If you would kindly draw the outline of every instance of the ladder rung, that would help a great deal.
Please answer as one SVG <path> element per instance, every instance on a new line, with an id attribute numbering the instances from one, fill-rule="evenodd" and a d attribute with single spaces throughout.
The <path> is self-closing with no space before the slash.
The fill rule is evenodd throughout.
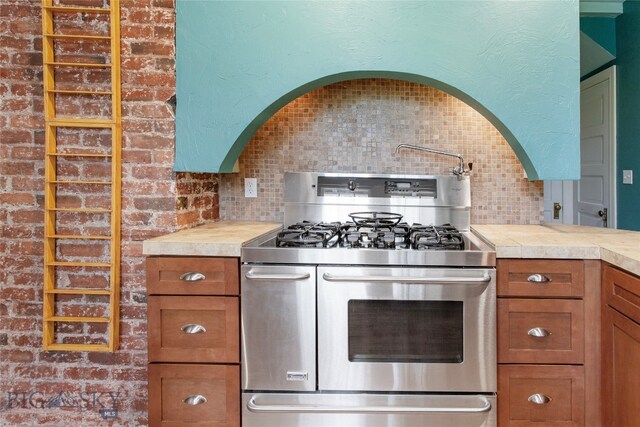
<path id="1" fill-rule="evenodd" d="M 51 90 L 47 90 L 47 93 L 65 94 L 74 95 L 112 95 L 112 91 L 101 91 L 79 90 L 70 90 L 55 89 Z"/>
<path id="2" fill-rule="evenodd" d="M 56 343 L 54 344 L 48 344 L 44 345 L 44 350 L 55 351 L 97 351 L 108 352 L 113 350 L 107 345 L 103 344 L 74 344 Z"/>
<path id="3" fill-rule="evenodd" d="M 62 13 L 87 13 L 104 14 L 108 14 L 111 12 L 110 9 L 101 8 L 83 7 L 56 6 L 44 6 L 47 11 Z"/>
<path id="4" fill-rule="evenodd" d="M 110 154 L 88 153 L 47 153 L 48 156 L 67 157 L 88 157 L 109 158 L 113 156 Z"/>
<path id="5" fill-rule="evenodd" d="M 85 289 L 87 288 L 82 289 L 52 289 L 43 291 L 47 294 L 56 294 L 79 295 L 105 295 L 107 296 L 111 294 L 110 290 L 96 289 Z"/>
<path id="6" fill-rule="evenodd" d="M 76 213 L 109 213 L 112 211 L 109 209 L 103 209 L 83 208 L 48 208 L 47 211 L 73 212 Z"/>
<path id="7" fill-rule="evenodd" d="M 46 266 L 51 267 L 85 267 L 106 268 L 111 268 L 111 263 L 79 262 L 70 262 L 57 261 L 53 262 L 46 263 Z"/>
<path id="8" fill-rule="evenodd" d="M 46 238 L 55 239 L 70 240 L 75 239 L 98 240 L 110 240 L 112 236 L 107 236 L 97 235 L 93 236 L 83 235 L 51 235 Z"/>
<path id="9" fill-rule="evenodd" d="M 70 118 L 58 118 L 47 121 L 47 125 L 58 127 L 68 127 L 91 128 L 109 128 L 116 124 L 112 119 L 81 118 L 68 117 Z"/>
<path id="10" fill-rule="evenodd" d="M 43 64 L 48 66 L 63 67 L 67 67 L 90 68 L 109 68 L 113 65 L 106 63 L 103 64 L 99 63 L 91 63 L 69 62 L 46 62 Z"/>
<path id="11" fill-rule="evenodd" d="M 61 39 L 84 40 L 109 40 L 112 38 L 109 36 L 90 35 L 70 34 L 45 34 L 45 37 L 56 39 Z"/>
<path id="12" fill-rule="evenodd" d="M 50 322 L 72 322 L 93 323 L 105 323 L 109 322 L 109 319 L 104 317 L 88 317 L 66 316 L 51 316 L 53 317 L 48 317 L 43 320 Z"/>
<path id="13" fill-rule="evenodd" d="M 112 181 L 71 181 L 59 180 L 55 180 L 53 181 L 49 181 L 46 183 L 51 184 L 59 184 L 63 185 L 67 184 L 72 185 L 111 185 Z"/>
<path id="14" fill-rule="evenodd" d="M 76 344 L 56 343 L 54 344 L 48 344 L 44 345 L 44 349 L 50 351 L 65 351 L 94 352 L 110 352 L 114 350 L 108 345 L 104 344 L 82 344 L 78 343 Z"/>

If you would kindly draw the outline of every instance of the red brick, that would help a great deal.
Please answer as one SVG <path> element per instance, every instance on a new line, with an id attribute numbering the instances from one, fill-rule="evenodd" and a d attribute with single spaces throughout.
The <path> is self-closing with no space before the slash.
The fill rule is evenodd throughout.
<path id="1" fill-rule="evenodd" d="M 27 66 L 41 66 L 43 63 L 43 58 L 41 52 L 20 52 L 13 55 L 10 62 L 16 65 Z"/>
<path id="2" fill-rule="evenodd" d="M 31 105 L 31 100 L 24 98 L 15 98 L 13 99 L 9 99 L 0 104 L 0 111 L 4 111 L 19 112 L 24 111 L 29 109 Z"/>
<path id="3" fill-rule="evenodd" d="M 149 38 L 153 36 L 153 27 L 146 25 L 129 25 L 121 28 L 121 35 L 123 38 L 134 39 L 142 39 Z"/>
<path id="4" fill-rule="evenodd" d="M 4 144 L 28 144 L 33 143 L 33 133 L 27 130 L 9 129 L 0 129 L 0 140 Z"/>
<path id="5" fill-rule="evenodd" d="M 22 241 L 14 241 L 9 244 L 9 249 L 10 253 L 18 255 L 43 255 L 43 246 L 42 242 Z"/>
<path id="6" fill-rule="evenodd" d="M 31 205 L 35 204 L 35 196 L 31 194 L 26 194 L 22 193 L 18 194 L 12 194 L 0 194 L 0 204 L 15 205 L 23 205 L 27 204 Z"/>
<path id="7" fill-rule="evenodd" d="M 139 134 L 133 134 L 127 137 L 128 143 L 129 141 L 128 147 L 138 149 L 156 149 L 169 148 L 173 146 L 174 142 L 174 138 L 168 138 L 164 136 L 160 136 Z"/>
<path id="8" fill-rule="evenodd" d="M 57 367 L 52 366 L 32 366 L 16 366 L 13 371 L 15 376 L 19 378 L 49 378 L 56 377 L 58 373 Z"/>
<path id="9" fill-rule="evenodd" d="M 0 349 L 0 359 L 4 361 L 4 363 L 10 362 L 21 363 L 29 363 L 34 361 L 34 356 L 33 352 L 29 351 L 19 350 L 12 350 Z"/>
<path id="10" fill-rule="evenodd" d="M 19 146 L 15 147 L 11 150 L 11 158 L 15 160 L 23 159 L 30 160 L 44 160 L 44 147 L 28 146 Z"/>
<path id="11" fill-rule="evenodd" d="M 0 46 L 6 49 L 17 50 L 22 51 L 26 51 L 30 50 L 31 45 L 29 39 L 22 39 L 10 36 L 0 36 Z"/>
<path id="12" fill-rule="evenodd" d="M 64 370 L 63 373 L 64 378 L 70 380 L 106 380 L 109 376 L 109 372 L 107 369 L 91 367 L 83 367 L 81 368 L 69 368 Z"/>
<path id="13" fill-rule="evenodd" d="M 131 171 L 131 177 L 138 179 L 158 179 L 167 180 L 171 179 L 173 175 L 173 171 L 171 166 L 166 167 L 154 166 L 134 166 Z"/>

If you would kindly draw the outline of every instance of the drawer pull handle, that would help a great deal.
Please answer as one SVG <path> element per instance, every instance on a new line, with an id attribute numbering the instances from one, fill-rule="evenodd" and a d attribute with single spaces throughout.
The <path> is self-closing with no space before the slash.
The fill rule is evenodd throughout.
<path id="1" fill-rule="evenodd" d="M 537 405 L 543 405 L 549 403 L 552 399 L 548 396 L 544 394 L 536 393 L 530 396 L 529 395 L 528 401 Z"/>
<path id="2" fill-rule="evenodd" d="M 186 404 L 194 406 L 202 404 L 207 402 L 208 401 L 206 397 L 202 395 L 192 395 L 187 397 L 182 401 Z"/>
<path id="3" fill-rule="evenodd" d="M 180 280 L 187 282 L 195 282 L 200 281 L 206 279 L 206 277 L 204 274 L 197 272 L 188 272 L 186 273 L 185 273 L 180 276 Z"/>
<path id="4" fill-rule="evenodd" d="M 551 278 L 547 276 L 542 274 L 536 273 L 537 274 L 532 274 L 527 278 L 528 282 L 539 283 L 543 283 L 552 282 Z"/>
<path id="5" fill-rule="evenodd" d="M 531 329 L 526 333 L 530 336 L 538 338 L 543 338 L 548 336 L 552 334 L 546 329 L 540 327 L 536 327 Z"/>
<path id="6" fill-rule="evenodd" d="M 182 325 L 181 329 L 184 333 L 191 334 L 205 333 L 207 329 L 203 326 L 198 324 L 187 324 L 183 326 Z"/>

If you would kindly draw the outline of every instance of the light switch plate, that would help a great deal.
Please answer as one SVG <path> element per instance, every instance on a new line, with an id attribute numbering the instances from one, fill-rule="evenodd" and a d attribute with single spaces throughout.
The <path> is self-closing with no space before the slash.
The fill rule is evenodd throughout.
<path id="1" fill-rule="evenodd" d="M 633 184 L 633 170 L 623 170 L 623 184 Z"/>
<path id="2" fill-rule="evenodd" d="M 257 196 L 257 178 L 246 178 L 244 179 L 245 185 L 245 197 L 248 198 L 256 198 Z"/>

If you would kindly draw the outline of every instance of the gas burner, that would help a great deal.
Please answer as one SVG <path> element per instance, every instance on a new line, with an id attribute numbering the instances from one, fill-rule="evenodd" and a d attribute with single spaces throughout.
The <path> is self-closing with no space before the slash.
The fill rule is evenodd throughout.
<path id="1" fill-rule="evenodd" d="M 362 225 L 358 223 L 348 222 L 341 226 L 341 236 L 340 247 L 351 248 L 399 249 L 405 249 L 410 247 L 409 239 L 410 233 L 410 227 L 406 222 L 385 225 L 375 224 L 370 224 Z"/>
<path id="2" fill-rule="evenodd" d="M 314 223 L 307 221 L 304 221 L 291 225 L 277 235 L 276 242 L 278 247 L 332 247 L 336 245 L 340 239 L 339 233 L 340 223 Z"/>
<path id="3" fill-rule="evenodd" d="M 424 226 L 420 224 L 413 224 L 410 240 L 412 249 L 421 250 L 464 250 L 464 241 L 460 232 L 450 224 L 444 224 L 440 226 Z"/>

